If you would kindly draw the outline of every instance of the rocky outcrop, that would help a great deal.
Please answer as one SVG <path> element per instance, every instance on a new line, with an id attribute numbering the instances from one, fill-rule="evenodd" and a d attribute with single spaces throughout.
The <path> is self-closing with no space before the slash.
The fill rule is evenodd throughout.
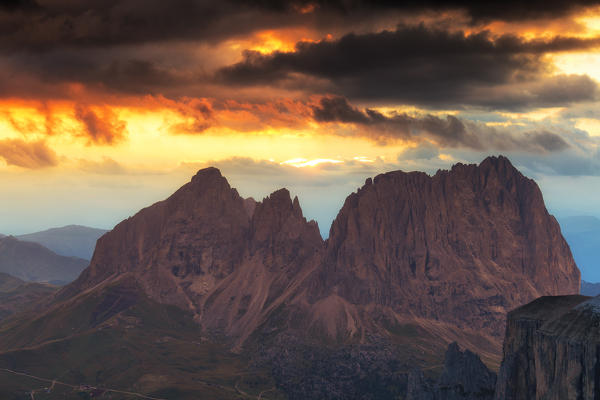
<path id="1" fill-rule="evenodd" d="M 504 357 L 499 374 L 495 399 L 500 400 L 521 400 L 598 399 L 600 395 L 600 304 L 600 298 L 592 298 L 577 295 L 571 296 L 542 297 L 509 313 L 504 348 Z"/>
<path id="2" fill-rule="evenodd" d="M 477 355 L 468 350 L 461 351 L 458 344 L 454 342 L 449 345 L 445 358 L 444 369 L 438 380 L 434 384 L 426 379 L 422 370 L 418 369 L 412 370 L 408 376 L 407 400 L 478 400 L 493 399 L 496 382 L 496 374 L 488 369 Z"/>

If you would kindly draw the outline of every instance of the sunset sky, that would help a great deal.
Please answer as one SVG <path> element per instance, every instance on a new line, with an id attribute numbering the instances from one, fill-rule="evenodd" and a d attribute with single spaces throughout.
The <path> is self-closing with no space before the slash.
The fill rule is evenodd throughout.
<path id="1" fill-rule="evenodd" d="M 558 215 L 600 215 L 600 0 L 542 1 L 390 1 L 332 0 L 312 1 L 192 0 L 10 0 L 0 4 L 0 233 L 18 234 L 72 223 L 108 228 L 141 208 L 167 196 L 204 166 L 216 165 L 242 195 L 260 199 L 283 185 L 299 197 L 307 217 L 317 219 L 324 235 L 344 198 L 373 174 L 398 169 L 434 172 L 458 162 L 479 162 L 488 155 L 506 154 L 521 171 L 539 182 L 550 210 Z"/>

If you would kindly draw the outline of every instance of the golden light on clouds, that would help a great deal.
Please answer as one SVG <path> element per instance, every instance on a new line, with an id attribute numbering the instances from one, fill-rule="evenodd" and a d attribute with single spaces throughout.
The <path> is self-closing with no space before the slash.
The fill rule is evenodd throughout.
<path id="1" fill-rule="evenodd" d="M 371 163 L 375 162 L 375 159 L 370 158 L 365 156 L 357 156 L 353 158 L 356 161 L 364 163 Z"/>
<path id="2" fill-rule="evenodd" d="M 452 155 L 448 154 L 439 154 L 438 157 L 440 160 L 445 161 L 455 161 L 454 157 Z"/>
<path id="3" fill-rule="evenodd" d="M 210 5 L 208 14 L 203 7 L 176 8 L 170 2 L 158 2 L 137 15 L 139 23 L 131 23 L 117 2 L 79 2 L 43 1 L 33 10 L 0 11 L 9 33 L 0 47 L 0 173 L 19 183 L 23 176 L 35 176 L 41 183 L 54 176 L 67 191 L 77 186 L 68 180 L 75 176 L 86 186 L 90 180 L 107 189 L 103 199 L 113 198 L 112 185 L 124 185 L 137 194 L 140 185 L 177 186 L 172 178 L 156 178 L 176 171 L 180 183 L 186 181 L 195 168 L 216 164 L 252 183 L 258 178 L 270 182 L 273 171 L 295 177 L 316 178 L 366 175 L 393 169 L 436 170 L 457 161 L 472 162 L 483 153 L 519 155 L 519 160 L 555 173 L 598 173 L 597 148 L 600 144 L 600 118 L 595 113 L 600 93 L 600 48 L 589 47 L 600 42 L 600 7 L 590 7 L 587 0 L 556 1 L 544 9 L 529 2 L 417 2 L 408 7 L 402 2 L 380 2 L 376 5 L 365 1 L 317 2 L 231 2 L 224 0 Z M 84 29 L 61 33 L 51 21 L 66 21 Z M 573 171 L 571 157 L 587 157 L 589 170 Z M 98 23 L 89 25 L 89 13 L 99 16 Z M 21 27 L 35 27 L 35 35 Z M 136 177 L 147 174 L 145 183 Z M 88 199 L 101 199 L 95 192 Z M 23 193 L 21 185 L 12 192 Z"/>
<path id="4" fill-rule="evenodd" d="M 276 31 L 264 31 L 256 34 L 258 43 L 250 47 L 249 50 L 259 51 L 259 52 L 267 54 L 277 51 L 284 52 L 288 52 L 293 51 L 295 47 L 296 41 L 285 38 L 278 35 Z"/>
<path id="5" fill-rule="evenodd" d="M 587 35 L 590 37 L 596 36 L 600 34 L 600 7 L 596 7 L 595 9 L 589 10 L 581 15 L 575 18 L 575 21 L 583 26 Z"/>
<path id="6" fill-rule="evenodd" d="M 596 119 L 586 118 L 578 119 L 575 126 L 579 129 L 581 129 L 589 133 L 589 136 L 600 137 L 600 120 Z"/>
<path id="7" fill-rule="evenodd" d="M 288 160 L 279 163 L 282 165 L 288 165 L 299 168 L 308 167 L 313 167 L 317 166 L 321 164 L 340 164 L 344 162 L 342 160 L 332 159 L 327 159 L 319 158 L 310 160 L 303 158 L 296 158 Z"/>
<path id="8" fill-rule="evenodd" d="M 167 171 L 179 165 L 182 161 L 206 162 L 246 156 L 255 160 L 271 160 L 275 163 L 300 168 L 340 164 L 348 160 L 371 164 L 377 157 L 393 157 L 405 148 L 406 143 L 382 146 L 367 137 L 332 135 L 330 126 L 316 123 L 299 103 L 282 101 L 299 115 L 277 116 L 272 105 L 247 106 L 236 102 L 224 111 L 211 111 L 210 122 L 215 124 L 192 134 L 184 129 L 194 126 L 203 115 L 202 101 L 195 103 L 195 110 L 200 109 L 200 117 L 190 115 L 189 104 L 177 104 L 157 99 L 147 98 L 139 107 L 125 106 L 85 106 L 85 113 L 78 109 L 78 105 L 65 102 L 47 104 L 43 107 L 39 104 L 3 103 L 5 117 L 0 120 L 0 139 L 23 139 L 28 142 L 42 141 L 61 159 L 58 168 L 75 169 L 85 167 L 88 171 L 104 169 L 110 172 L 120 172 L 119 168 L 134 170 Z M 91 140 L 91 136 L 99 134 L 107 136 L 119 134 L 119 141 Z M 16 168 L 5 164 L 3 168 Z M 116 133 L 105 130 L 117 129 Z M 82 159 L 90 162 L 82 164 Z"/>
<path id="9" fill-rule="evenodd" d="M 69 99 L 75 97 L 81 101 L 54 100 L 32 101 L 17 99 L 0 101 L 0 139 L 16 139 L 42 143 L 57 154 L 62 166 L 75 165 L 84 158 L 99 162 L 110 158 L 126 167 L 171 168 L 184 160 L 210 161 L 238 157 L 249 157 L 255 160 L 272 160 L 276 163 L 300 168 L 340 164 L 350 160 L 356 163 L 373 163 L 379 157 L 397 158 L 399 152 L 423 140 L 417 132 L 414 138 L 404 132 L 389 132 L 378 142 L 377 130 L 395 129 L 391 121 L 386 127 L 368 116 L 366 109 L 374 110 L 391 119 L 404 113 L 412 118 L 435 116 L 444 121 L 449 115 L 464 120 L 466 107 L 430 107 L 419 103 L 412 104 L 386 99 L 348 100 L 355 114 L 331 113 L 330 120 L 314 118 L 314 107 L 323 96 L 336 96 L 335 86 L 313 88 L 314 93 L 302 93 L 302 88 L 287 92 L 286 86 L 258 88 L 268 100 L 251 95 L 235 97 L 247 88 L 223 87 L 207 96 L 155 94 L 101 90 L 97 86 L 67 81 Z M 198 57 L 185 59 L 199 61 L 205 48 L 211 47 L 210 55 L 226 50 L 218 66 L 209 63 L 208 70 L 239 61 L 245 51 L 256 51 L 266 55 L 276 52 L 294 52 L 298 42 L 336 41 L 326 29 L 332 29 L 337 39 L 350 32 L 381 32 L 383 28 L 391 32 L 398 27 L 396 15 L 373 24 L 351 26 L 345 31 L 334 26 L 297 26 L 281 28 L 259 29 L 247 34 L 238 34 L 216 44 L 198 46 Z M 424 13 L 415 19 L 431 26 L 459 15 L 458 23 L 451 29 L 474 33 L 486 29 L 494 36 L 510 33 L 527 40 L 546 39 L 559 35 L 588 38 L 600 34 L 600 7 L 582 14 L 563 19 L 539 19 L 534 22 L 495 21 L 466 25 L 467 16 L 458 10 L 445 13 Z M 556 73 L 588 75 L 600 81 L 600 54 L 594 49 L 545 55 L 548 66 L 539 77 L 546 79 Z M 520 128 L 528 124 L 558 121 L 567 107 L 543 107 L 537 108 L 525 107 L 523 112 L 494 111 L 500 118 L 491 122 L 482 121 L 489 127 Z M 576 126 L 598 136 L 598 125 L 594 119 L 579 119 Z M 181 52 L 187 53 L 195 47 L 189 42 L 177 42 Z M 452 155 L 444 153 L 438 157 L 447 162 Z M 301 11 L 310 14 L 319 10 L 310 7 Z M 271 95 L 277 90 L 284 94 L 277 98 Z M 158 52 L 166 51 L 165 44 L 160 44 Z M 437 140 L 435 144 L 442 148 L 444 140 Z M 201 69 L 204 65 L 192 65 Z"/>
<path id="10" fill-rule="evenodd" d="M 552 56 L 552 62 L 557 69 L 561 72 L 569 74 L 584 74 L 589 76 L 596 80 L 600 80 L 600 53 L 596 51 L 592 52 L 570 53 L 559 54 Z"/>
<path id="11" fill-rule="evenodd" d="M 555 118 L 566 108 L 562 107 L 550 107 L 548 108 L 542 108 L 536 109 L 526 112 L 499 112 L 498 114 L 510 120 L 517 121 L 521 120 L 538 121 Z M 499 125 L 503 125 L 504 123 L 495 124 L 493 123 L 486 123 L 490 126 Z"/>
<path id="12" fill-rule="evenodd" d="M 232 50 L 236 51 L 240 54 L 245 50 L 256 51 L 266 55 L 277 51 L 282 52 L 290 52 L 294 51 L 297 43 L 302 42 L 315 42 L 325 39 L 329 40 L 334 37 L 330 34 L 322 34 L 314 30 L 303 28 L 285 28 L 281 29 L 274 29 L 255 32 L 252 36 L 229 41 L 227 47 Z"/>

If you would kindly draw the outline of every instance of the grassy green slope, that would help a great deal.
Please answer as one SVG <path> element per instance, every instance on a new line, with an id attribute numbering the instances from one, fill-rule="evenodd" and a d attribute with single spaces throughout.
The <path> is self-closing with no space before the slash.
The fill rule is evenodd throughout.
<path id="1" fill-rule="evenodd" d="M 264 391 L 262 398 L 274 399 L 282 398 L 280 393 L 272 390 L 274 382 L 267 372 L 249 368 L 250 360 L 202 337 L 192 315 L 175 307 L 155 303 L 144 296 L 131 284 L 121 283 L 56 306 L 43 315 L 35 316 L 24 314 L 15 317 L 0 327 L 0 368 L 5 368 L 76 385 L 82 384 L 136 392 L 167 399 L 227 399 L 256 398 Z M 22 398 L 25 392 L 44 385 L 31 379 L 19 377 L 0 371 L 0 399 Z M 57 388 L 53 394 L 36 393 L 36 398 L 81 398 L 87 394 Z"/>
<path id="2" fill-rule="evenodd" d="M 0 273 L 0 320 L 4 319 L 15 313 L 26 309 L 41 299 L 55 292 L 58 288 L 52 285 L 26 282 L 7 274 Z"/>

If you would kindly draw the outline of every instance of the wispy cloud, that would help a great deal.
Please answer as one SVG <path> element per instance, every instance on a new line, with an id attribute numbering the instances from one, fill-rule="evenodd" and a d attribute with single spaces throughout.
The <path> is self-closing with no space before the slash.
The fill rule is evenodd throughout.
<path id="1" fill-rule="evenodd" d="M 42 141 L 29 142 L 19 139 L 6 139 L 0 141 L 0 158 L 3 158 L 8 165 L 12 165 L 29 169 L 36 169 L 55 166 L 58 164 L 58 158 L 55 152 L 47 146 L 46 142 Z"/>

